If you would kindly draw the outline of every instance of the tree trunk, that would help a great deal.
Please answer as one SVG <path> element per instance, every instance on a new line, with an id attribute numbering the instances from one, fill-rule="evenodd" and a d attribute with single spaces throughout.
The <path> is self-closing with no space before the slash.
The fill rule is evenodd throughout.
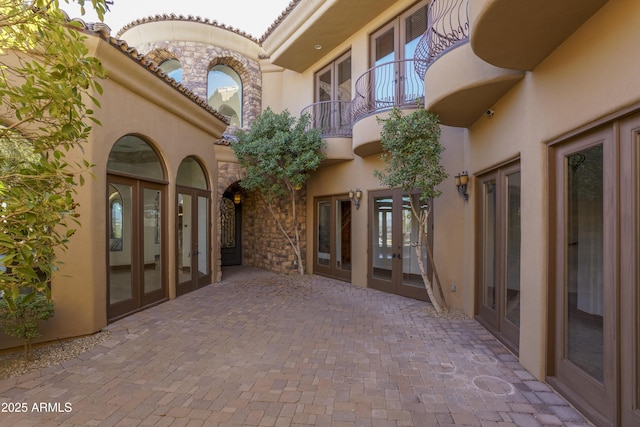
<path id="1" fill-rule="evenodd" d="M 418 259 L 418 263 L 428 296 L 438 314 L 448 308 L 447 307 L 446 301 L 442 290 L 434 259 L 429 245 L 426 231 L 429 215 L 429 209 L 418 211 L 414 204 L 413 198 L 409 197 L 412 213 L 419 225 L 418 242 L 416 246 L 416 252 Z M 439 296 L 439 300 L 435 297 L 434 290 L 434 284 L 428 279 L 426 268 L 423 261 L 423 241 L 426 248 L 427 257 L 432 267 L 435 285 L 438 291 Z"/>
<path id="2" fill-rule="evenodd" d="M 263 197 L 263 201 L 266 205 L 269 211 L 276 222 L 279 229 L 285 237 L 289 243 L 293 250 L 296 256 L 298 263 L 298 270 L 300 275 L 304 275 L 304 267 L 302 261 L 299 238 L 297 219 L 296 212 L 294 206 L 293 217 L 295 233 L 295 242 L 289 235 L 284 228 L 280 220 L 276 214 L 270 202 L 267 202 Z M 295 198 L 294 203 L 295 205 Z"/>

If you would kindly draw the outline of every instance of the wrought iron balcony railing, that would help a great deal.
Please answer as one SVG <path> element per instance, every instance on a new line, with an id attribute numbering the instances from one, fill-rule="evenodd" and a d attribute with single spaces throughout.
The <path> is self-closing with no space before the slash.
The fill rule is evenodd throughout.
<path id="1" fill-rule="evenodd" d="M 468 0 L 433 0 L 429 8 L 428 15 L 428 23 L 427 30 L 419 42 L 416 48 L 415 58 L 421 60 L 415 62 L 417 74 L 424 80 L 427 68 L 441 55 L 448 50 L 464 42 L 468 41 L 469 33 Z"/>
<path id="2" fill-rule="evenodd" d="M 351 101 L 322 101 L 309 105 L 302 110 L 301 115 L 308 113 L 311 117 L 310 126 L 314 128 L 320 129 L 321 133 L 323 137 L 352 137 L 351 106 Z"/>
<path id="3" fill-rule="evenodd" d="M 415 71 L 415 60 L 409 59 L 400 61 L 390 62 L 376 66 L 368 70 L 358 78 L 355 84 L 356 95 L 352 102 L 353 123 L 368 115 L 395 107 L 414 107 L 424 99 L 424 79 L 419 77 Z"/>

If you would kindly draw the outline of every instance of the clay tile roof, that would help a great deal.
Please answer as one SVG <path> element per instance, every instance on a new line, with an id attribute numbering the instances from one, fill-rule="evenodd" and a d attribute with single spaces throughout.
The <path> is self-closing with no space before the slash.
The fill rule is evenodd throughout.
<path id="1" fill-rule="evenodd" d="M 183 21 L 201 23 L 211 25 L 221 29 L 227 30 L 249 39 L 261 45 L 264 40 L 269 36 L 302 0 L 291 0 L 288 6 L 270 26 L 267 30 L 264 35 L 257 39 L 242 30 L 220 23 L 215 20 L 210 21 L 208 18 L 195 17 L 191 15 L 186 16 L 173 14 L 163 14 L 137 19 L 127 24 L 117 32 L 116 37 L 120 37 L 125 31 L 134 27 L 145 23 L 167 21 Z"/>
<path id="2" fill-rule="evenodd" d="M 260 45 L 282 22 L 291 12 L 302 0 L 292 0 L 287 7 L 267 30 L 264 35 L 260 37 L 259 41 Z"/>
<path id="3" fill-rule="evenodd" d="M 198 16 L 195 17 L 191 15 L 186 16 L 173 14 L 163 14 L 159 15 L 151 16 L 145 18 L 137 19 L 127 24 L 117 32 L 116 37 L 120 37 L 124 32 L 138 25 L 155 22 L 170 21 L 180 21 L 200 23 L 210 25 L 225 30 L 233 32 L 254 42 L 259 44 L 258 40 L 249 34 L 236 28 L 219 23 L 215 20 L 211 21 L 207 18 L 202 18 Z"/>
<path id="4" fill-rule="evenodd" d="M 83 32 L 97 36 L 104 40 L 112 46 L 120 51 L 171 86 L 195 103 L 229 126 L 231 120 L 226 116 L 220 113 L 208 104 L 207 101 L 198 96 L 185 86 L 171 78 L 159 68 L 157 64 L 138 52 L 134 47 L 130 47 L 126 41 L 110 36 L 111 30 L 109 26 L 103 23 L 87 23 L 82 20 L 77 18 L 71 20 L 67 18 L 68 22 L 80 23 L 80 28 Z"/>

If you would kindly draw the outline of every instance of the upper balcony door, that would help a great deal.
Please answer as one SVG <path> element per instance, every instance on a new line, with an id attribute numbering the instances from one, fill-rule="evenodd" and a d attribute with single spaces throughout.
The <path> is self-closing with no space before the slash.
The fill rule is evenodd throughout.
<path id="1" fill-rule="evenodd" d="M 428 10 L 427 1 L 421 1 L 401 15 L 371 35 L 371 65 L 375 69 L 373 77 L 375 82 L 372 86 L 376 103 L 389 103 L 389 107 L 397 104 L 398 100 L 415 99 L 422 97 L 423 93 L 416 93 L 413 75 L 415 71 L 412 60 L 415 55 L 416 48 L 421 37 L 426 32 L 428 20 L 427 15 Z"/>
<path id="2" fill-rule="evenodd" d="M 349 51 L 318 72 L 316 74 L 316 81 L 315 108 L 313 115 L 315 122 L 315 126 L 321 130 L 323 135 L 331 135 L 342 132 L 335 132 L 345 127 L 350 128 L 351 124 L 350 112 L 348 108 L 352 98 L 351 59 L 351 55 Z"/>

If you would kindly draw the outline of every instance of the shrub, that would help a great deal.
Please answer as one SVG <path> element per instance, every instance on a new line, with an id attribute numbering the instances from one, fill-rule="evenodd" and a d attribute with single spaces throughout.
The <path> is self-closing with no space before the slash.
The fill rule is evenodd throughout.
<path id="1" fill-rule="evenodd" d="M 30 360 L 32 356 L 32 340 L 40 336 L 40 323 L 52 317 L 54 313 L 54 302 L 48 299 L 46 295 L 38 292 L 29 294 L 23 294 L 12 300 L 3 298 L 0 298 L 0 327 L 6 334 L 24 340 L 24 354 L 26 360 Z"/>

